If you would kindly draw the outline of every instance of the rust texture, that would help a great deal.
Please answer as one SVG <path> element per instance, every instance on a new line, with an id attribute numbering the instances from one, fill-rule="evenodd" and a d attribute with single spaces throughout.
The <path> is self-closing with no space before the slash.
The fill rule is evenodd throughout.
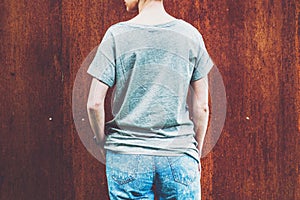
<path id="1" fill-rule="evenodd" d="M 72 114 L 72 92 L 76 75 L 85 59 L 98 44 L 109 26 L 117 22 L 129 19 L 135 15 L 126 13 L 123 1 L 99 0 L 81 0 L 77 1 L 49 0 L 38 1 L 26 0 L 4 0 L 1 4 L 1 66 L 0 70 L 1 132 L 0 147 L 1 151 L 0 174 L 0 199 L 79 199 L 108 199 L 105 171 L 105 167 L 86 150 L 77 133 Z M 300 118 L 300 76 L 299 17 L 300 5 L 299 1 L 280 0 L 246 1 L 221 0 L 217 1 L 197 0 L 165 0 L 165 5 L 168 12 L 178 18 L 182 18 L 197 27 L 203 36 L 208 50 L 223 77 L 226 90 L 227 104 L 226 120 L 221 136 L 213 150 L 202 161 L 202 199 L 209 200 L 230 199 L 258 199 L 291 200 L 300 199 L 300 150 L 299 146 Z M 106 103 L 107 121 L 111 118 L 109 103 L 112 91 L 110 89 Z M 82 92 L 82 102 L 86 101 L 87 90 Z M 82 79 L 88 84 L 90 79 Z"/>

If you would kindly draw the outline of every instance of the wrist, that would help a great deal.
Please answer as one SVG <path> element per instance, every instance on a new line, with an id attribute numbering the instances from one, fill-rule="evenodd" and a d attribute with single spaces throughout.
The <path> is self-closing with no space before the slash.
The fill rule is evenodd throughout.
<path id="1" fill-rule="evenodd" d="M 103 146 L 103 143 L 102 142 L 98 140 L 96 136 L 94 136 L 93 139 L 96 144 L 96 145 L 101 146 Z"/>

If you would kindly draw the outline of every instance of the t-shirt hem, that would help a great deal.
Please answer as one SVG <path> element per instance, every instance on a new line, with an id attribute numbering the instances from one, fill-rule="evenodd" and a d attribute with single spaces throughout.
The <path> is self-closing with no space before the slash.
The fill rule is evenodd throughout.
<path id="1" fill-rule="evenodd" d="M 105 148 L 106 150 L 115 152 L 121 154 L 129 154 L 134 155 L 139 154 L 143 155 L 156 156 L 177 156 L 188 155 L 194 158 L 198 163 L 200 162 L 199 155 L 196 151 L 192 150 L 183 152 L 173 151 L 168 151 L 159 150 L 155 151 L 151 150 L 147 151 L 148 150 L 144 150 L 134 151 L 136 150 L 130 151 L 122 150 L 118 150 L 114 148 L 111 148 L 106 146 Z"/>
<path id="2" fill-rule="evenodd" d="M 93 77 L 94 78 L 95 78 L 108 86 L 111 87 L 114 85 L 111 80 L 106 80 L 108 79 L 101 78 L 97 76 L 91 72 L 89 71 L 86 72 Z"/>
<path id="3" fill-rule="evenodd" d="M 214 65 L 214 64 L 211 60 L 208 66 L 210 67 L 207 67 L 207 68 L 206 72 L 205 72 L 199 76 L 191 79 L 190 82 L 193 82 L 201 79 L 208 75 Z"/>

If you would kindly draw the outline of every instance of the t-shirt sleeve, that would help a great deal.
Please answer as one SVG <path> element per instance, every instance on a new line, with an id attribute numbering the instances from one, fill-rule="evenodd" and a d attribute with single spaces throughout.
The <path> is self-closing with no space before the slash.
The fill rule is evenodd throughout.
<path id="1" fill-rule="evenodd" d="M 93 60 L 89 66 L 87 72 L 89 74 L 100 81 L 111 87 L 114 85 L 115 81 L 115 48 L 114 41 L 113 37 L 111 33 L 108 28 L 100 44 L 97 49 L 97 51 Z"/>
<path id="2" fill-rule="evenodd" d="M 212 68 L 214 64 L 207 51 L 202 37 L 200 34 L 199 38 L 198 53 L 195 66 L 192 74 L 191 81 L 191 82 L 194 81 L 198 80 L 206 76 Z"/>

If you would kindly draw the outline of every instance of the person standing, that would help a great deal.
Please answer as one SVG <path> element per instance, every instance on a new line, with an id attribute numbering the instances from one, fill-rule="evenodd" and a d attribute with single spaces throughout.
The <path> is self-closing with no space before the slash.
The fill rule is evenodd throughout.
<path id="1" fill-rule="evenodd" d="M 110 199 L 154 199 L 155 195 L 159 199 L 201 199 L 201 188 L 200 184 L 201 168 L 200 158 L 209 117 L 207 76 L 214 64 L 206 49 L 202 36 L 196 28 L 182 19 L 177 19 L 166 12 L 162 0 L 124 0 L 125 5 L 128 12 L 138 11 L 138 15 L 127 21 L 116 23 L 108 28 L 87 71 L 93 77 L 88 97 L 87 110 L 91 127 L 95 135 L 95 142 L 99 145 L 99 149 L 103 158 L 106 162 L 106 174 Z M 113 119 L 105 123 L 104 100 L 109 87 L 115 88 L 112 105 Z M 190 97 L 191 103 L 186 102 Z"/>

